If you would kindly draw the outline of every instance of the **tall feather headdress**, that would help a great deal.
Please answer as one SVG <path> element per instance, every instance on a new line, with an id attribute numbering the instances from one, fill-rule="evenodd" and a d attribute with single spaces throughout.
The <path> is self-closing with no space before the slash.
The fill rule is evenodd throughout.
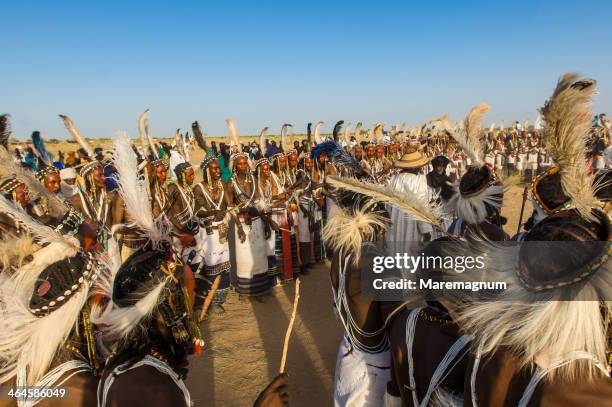
<path id="1" fill-rule="evenodd" d="M 181 156 L 186 160 L 187 156 L 184 148 L 184 144 L 183 137 L 180 132 L 180 128 L 178 128 L 175 133 L 174 140 L 175 138 L 175 144 L 178 151 Z"/>
<path id="2" fill-rule="evenodd" d="M 464 130 L 452 133 L 452 137 L 455 139 L 472 161 L 473 165 L 483 166 L 484 162 L 484 151 L 482 147 L 480 138 L 481 122 L 484 116 L 489 109 L 488 105 L 483 103 L 472 108 L 464 121 Z"/>
<path id="3" fill-rule="evenodd" d="M 281 145 L 283 149 L 284 152 L 287 152 L 293 149 L 293 145 L 287 133 L 289 128 L 293 127 L 293 125 L 291 124 L 286 123 L 282 125 L 281 130 Z M 315 130 L 315 140 L 316 138 L 316 128 Z"/>
<path id="4" fill-rule="evenodd" d="M 320 122 L 317 122 L 314 128 L 314 142 L 317 144 L 319 144 L 323 142 L 323 141 L 320 136 L 320 130 L 321 126 L 325 123 L 322 121 L 318 121 Z"/>
<path id="5" fill-rule="evenodd" d="M 138 129 L 142 146 L 146 154 L 147 145 L 155 158 L 159 158 L 158 152 L 151 137 L 149 133 L 148 116 L 149 109 L 147 109 L 140 114 L 138 121 Z"/>
<path id="6" fill-rule="evenodd" d="M 339 135 L 341 128 L 344 123 L 344 120 L 339 120 L 334 126 L 332 133 L 333 139 L 335 142 L 339 142 Z"/>
<path id="7" fill-rule="evenodd" d="M 62 120 L 68 131 L 85 151 L 91 159 L 94 159 L 94 152 L 89 143 L 82 137 L 80 133 L 75 126 L 72 120 L 66 115 L 59 114 L 59 116 Z"/>
<path id="8" fill-rule="evenodd" d="M 239 136 L 233 121 L 231 118 L 227 118 L 229 119 L 226 119 L 226 124 L 228 128 L 229 134 L 229 140 L 228 140 L 230 145 L 236 145 L 239 149 L 241 145 Z"/>
<path id="9" fill-rule="evenodd" d="M 350 122 L 346 124 L 343 134 L 343 139 L 347 146 L 349 146 L 350 142 L 350 131 L 352 124 L 351 122 Z"/>
<path id="10" fill-rule="evenodd" d="M 47 166 L 53 166 L 53 158 L 46 148 L 43 137 L 41 135 L 39 131 L 34 131 L 31 136 L 32 142 L 37 155 L 42 162 Z"/>
<path id="11" fill-rule="evenodd" d="M 449 131 L 452 129 L 452 125 L 450 121 L 449 116 L 450 115 L 446 114 L 441 117 L 433 120 L 430 122 L 432 126 L 434 126 L 438 129 L 444 131 Z"/>
<path id="12" fill-rule="evenodd" d="M 202 132 L 199 124 L 198 121 L 196 121 L 192 123 L 192 129 L 196 142 L 201 149 L 207 154 L 209 149 L 207 145 Z"/>
<path id="13" fill-rule="evenodd" d="M 132 150 L 130 137 L 124 132 L 117 132 L 113 140 L 114 149 L 113 160 L 114 165 L 117 171 L 117 175 L 116 179 L 119 193 L 124 201 L 126 211 L 129 215 L 135 225 L 138 226 L 139 232 L 145 236 L 156 246 L 162 241 L 167 239 L 165 231 L 162 216 L 157 221 L 153 216 L 149 200 L 146 180 L 139 175 L 137 159 Z"/>
<path id="14" fill-rule="evenodd" d="M 535 118 L 534 126 L 534 130 L 538 131 L 543 129 L 543 124 L 542 115 L 540 114 L 539 113 L 536 119 Z"/>
<path id="15" fill-rule="evenodd" d="M 593 175 L 588 173 L 586 159 L 587 150 L 586 143 L 593 115 L 591 108 L 592 98 L 595 91 L 596 81 L 588 79 L 579 81 L 577 74 L 567 74 L 560 78 L 551 98 L 547 101 L 541 111 L 545 122 L 543 136 L 546 149 L 559 169 L 563 191 L 570 198 L 573 205 L 585 219 L 594 219 L 590 209 L 599 203 L 593 189 Z"/>
<path id="16" fill-rule="evenodd" d="M 383 133 L 384 124 L 380 123 L 377 123 L 374 127 L 373 132 L 374 140 L 372 140 L 378 144 L 382 143 L 382 139 Z"/>
<path id="17" fill-rule="evenodd" d="M 259 137 L 259 147 L 262 157 L 264 157 L 266 152 L 265 137 L 266 134 L 269 129 L 269 127 L 264 127 L 261 131 Z"/>

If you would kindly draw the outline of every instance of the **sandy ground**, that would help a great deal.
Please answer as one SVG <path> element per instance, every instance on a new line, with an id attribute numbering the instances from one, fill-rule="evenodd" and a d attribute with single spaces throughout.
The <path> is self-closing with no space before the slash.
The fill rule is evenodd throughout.
<path id="1" fill-rule="evenodd" d="M 290 319 L 296 284 L 292 282 L 282 286 L 277 286 L 264 304 L 253 300 L 239 300 L 235 292 L 229 295 L 225 315 L 210 317 L 201 324 L 206 343 L 206 348 L 201 357 L 191 360 L 187 385 L 196 406 L 251 406 L 258 394 L 278 372 L 285 333 Z M 291 406 L 332 406 L 332 391 L 336 354 L 342 335 L 339 321 L 334 317 L 328 267 L 322 264 L 302 279 L 299 307 L 289 347 L 286 370 L 289 374 L 290 402 Z"/>

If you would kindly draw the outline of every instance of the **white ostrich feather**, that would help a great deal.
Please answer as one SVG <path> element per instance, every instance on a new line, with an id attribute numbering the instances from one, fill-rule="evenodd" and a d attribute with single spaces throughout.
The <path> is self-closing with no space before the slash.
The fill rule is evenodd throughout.
<path id="1" fill-rule="evenodd" d="M 147 146 L 150 148 L 156 158 L 159 158 L 157 151 L 154 146 L 153 140 L 149 133 L 148 115 L 149 109 L 147 109 L 140 114 L 138 121 L 138 129 L 142 146 L 146 155 Z"/>
<path id="2" fill-rule="evenodd" d="M 382 138 L 383 134 L 384 124 L 381 123 L 377 123 L 374 128 L 373 133 L 374 137 L 374 141 L 378 144 L 380 144 L 382 142 Z"/>
<path id="3" fill-rule="evenodd" d="M 94 152 L 88 142 L 83 138 L 71 119 L 66 115 L 59 114 L 60 119 L 61 118 L 69 132 L 85 151 L 86 151 L 90 158 L 94 159 Z"/>
<path id="4" fill-rule="evenodd" d="M 430 123 L 431 125 L 436 127 L 438 130 L 447 131 L 451 131 L 452 129 L 452 125 L 448 114 L 446 114 L 441 117 L 433 120 Z"/>
<path id="5" fill-rule="evenodd" d="M 350 143 L 350 129 L 352 125 L 352 123 L 350 122 L 346 124 L 343 135 L 344 142 L 345 142 L 348 147 Z"/>
<path id="6" fill-rule="evenodd" d="M 132 306 L 128 307 L 118 307 L 111 303 L 105 309 L 99 308 L 92 309 L 91 316 L 91 321 L 96 324 L 102 326 L 103 337 L 107 340 L 117 340 L 127 337 L 136 326 L 145 318 L 149 317 L 159 303 L 159 298 L 165 285 L 169 282 L 171 277 L 167 277 L 155 285 L 151 290 L 147 290 L 145 295 Z"/>
<path id="7" fill-rule="evenodd" d="M 266 151 L 265 140 L 265 136 L 267 132 L 269 129 L 269 127 L 265 127 L 260 131 L 259 140 L 259 148 L 261 152 L 263 158 L 263 156 L 265 156 Z"/>
<path id="8" fill-rule="evenodd" d="M 282 125 L 281 130 L 281 143 L 284 152 L 287 152 L 294 148 L 291 142 L 290 138 L 287 133 L 289 128 L 293 127 L 293 125 L 291 124 L 286 123 Z M 316 139 L 316 133 L 315 135 L 315 141 Z"/>
<path id="9" fill-rule="evenodd" d="M 342 250 L 353 254 L 352 258 L 355 265 L 359 262 L 363 242 L 372 241 L 376 235 L 377 231 L 386 227 L 386 218 L 379 212 L 370 210 L 375 201 L 365 205 L 354 213 L 350 213 L 344 209 L 340 208 L 328 221 L 322 231 L 322 237 L 326 243 L 334 251 Z"/>
<path id="10" fill-rule="evenodd" d="M 228 128 L 229 132 L 229 139 L 230 145 L 235 145 L 236 147 L 240 148 L 241 145 L 239 136 L 237 130 L 233 121 L 231 118 L 227 118 L 229 119 L 226 119 L 226 124 Z"/>
<path id="11" fill-rule="evenodd" d="M 325 123 L 322 121 L 318 121 L 320 122 L 317 122 L 314 128 L 313 134 L 314 136 L 314 140 L 316 144 L 320 144 L 323 141 L 320 136 L 320 130 L 321 126 Z"/>
<path id="12" fill-rule="evenodd" d="M 541 110 L 545 122 L 543 139 L 547 150 L 558 167 L 561 178 L 561 184 L 565 193 L 571 200 L 572 204 L 584 218 L 594 220 L 590 209 L 599 204 L 598 200 L 595 196 L 593 186 L 593 175 L 588 173 L 586 156 L 587 152 L 587 139 L 593 115 L 591 108 L 592 98 L 595 91 L 595 82 L 591 80 L 585 80 L 577 82 L 579 78 L 577 74 L 566 74 L 559 81 L 553 94 Z"/>
<path id="13" fill-rule="evenodd" d="M 115 151 L 113 157 L 113 162 L 118 174 L 117 181 L 118 191 L 124 201 L 126 211 L 130 216 L 132 220 L 146 237 L 155 245 L 162 241 L 167 239 L 165 231 L 165 227 L 162 223 L 161 217 L 157 222 L 153 216 L 148 197 L 146 181 L 143 177 L 140 177 L 137 168 L 137 159 L 131 148 L 131 141 L 126 132 L 117 132 L 113 140 Z"/>
<path id="14" fill-rule="evenodd" d="M 433 202 L 429 202 L 429 198 L 423 194 L 419 193 L 408 193 L 400 194 L 393 190 L 388 186 L 362 181 L 352 178 L 333 176 L 328 176 L 328 183 L 334 187 L 365 195 L 379 202 L 390 203 L 397 209 L 405 213 L 416 220 L 425 222 L 433 226 L 440 227 L 440 220 L 442 216 L 442 209 L 441 205 Z"/>
<path id="15" fill-rule="evenodd" d="M 487 104 L 480 104 L 471 109 L 463 123 L 463 130 L 457 131 L 452 134 L 453 137 L 472 161 L 473 165 L 483 165 L 484 161 L 482 144 L 480 138 L 481 122 L 483 117 L 490 108 Z"/>

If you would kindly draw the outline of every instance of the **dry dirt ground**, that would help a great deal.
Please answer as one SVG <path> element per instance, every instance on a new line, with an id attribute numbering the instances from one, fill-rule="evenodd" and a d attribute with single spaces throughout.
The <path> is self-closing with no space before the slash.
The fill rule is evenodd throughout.
<path id="1" fill-rule="evenodd" d="M 187 384 L 196 406 L 242 407 L 252 405 L 257 395 L 278 372 L 285 332 L 290 318 L 295 285 L 290 283 L 284 286 L 275 288 L 265 304 L 250 300 L 240 301 L 235 293 L 231 293 L 226 304 L 226 314 L 212 317 L 202 323 L 202 329 L 206 342 L 205 350 L 200 357 L 192 359 Z M 289 376 L 291 406 L 332 406 L 332 390 L 337 348 L 342 336 L 341 324 L 334 316 L 329 278 L 329 268 L 322 264 L 302 279 L 300 304 L 290 344 L 286 370 Z M 513 186 L 505 193 L 503 215 L 509 218 L 504 230 L 511 235 L 516 233 L 523 192 L 522 186 Z M 203 154 L 197 149 L 191 156 L 193 164 L 198 165 Z M 63 143 L 50 149 L 62 148 L 64 152 L 75 148 L 73 144 Z M 523 221 L 531 214 L 531 205 L 527 201 Z"/>
<path id="2" fill-rule="evenodd" d="M 187 384 L 196 406 L 251 406 L 260 391 L 278 374 L 285 334 L 291 314 L 296 284 L 292 282 L 282 286 L 277 286 L 264 304 L 253 300 L 239 300 L 235 292 L 229 295 L 225 315 L 210 317 L 201 324 L 206 343 L 206 349 L 200 357 L 191 360 Z M 328 267 L 320 265 L 308 275 L 302 278 L 298 311 L 289 347 L 286 370 L 289 376 L 290 402 L 291 406 L 332 406 L 332 391 L 336 354 L 342 335 L 340 324 L 334 317 Z"/>

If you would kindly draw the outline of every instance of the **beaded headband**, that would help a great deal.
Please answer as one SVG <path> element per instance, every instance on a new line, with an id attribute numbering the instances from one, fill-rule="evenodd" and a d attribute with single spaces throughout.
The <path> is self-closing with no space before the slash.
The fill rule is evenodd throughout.
<path id="1" fill-rule="evenodd" d="M 91 173 L 97 168 L 102 166 L 102 164 L 98 161 L 92 161 L 90 162 L 89 162 L 84 165 L 83 166 L 80 171 L 80 176 L 85 177 Z"/>
<path id="2" fill-rule="evenodd" d="M 40 170 L 36 173 L 36 177 L 39 181 L 43 181 L 49 174 L 55 173 L 59 175 L 59 171 L 56 167 L 50 166 L 46 166 Z"/>
<path id="3" fill-rule="evenodd" d="M 44 317 L 56 310 L 69 300 L 71 295 L 79 291 L 83 284 L 90 284 L 99 277 L 100 268 L 97 262 L 90 253 L 81 253 L 85 258 L 86 264 L 84 270 L 81 275 L 70 288 L 64 291 L 63 294 L 45 303 L 46 304 L 36 308 L 31 308 L 29 309 L 32 314 L 39 318 Z M 42 285 L 39 287 L 39 291 L 44 287 L 50 287 L 50 283 L 47 282 L 47 286 Z"/>
<path id="4" fill-rule="evenodd" d="M 13 192 L 19 185 L 23 184 L 22 182 L 18 180 L 15 174 L 11 174 L 0 181 L 0 193 L 5 194 L 7 194 Z"/>

